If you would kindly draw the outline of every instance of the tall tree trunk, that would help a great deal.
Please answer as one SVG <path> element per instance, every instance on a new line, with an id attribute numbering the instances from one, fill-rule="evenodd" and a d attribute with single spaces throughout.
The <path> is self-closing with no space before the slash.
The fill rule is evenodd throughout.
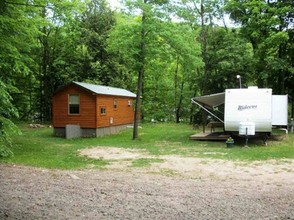
<path id="1" fill-rule="evenodd" d="M 51 97 L 52 93 L 50 92 L 51 90 L 51 79 L 52 81 L 50 74 L 50 48 L 48 40 L 51 32 L 52 31 L 45 26 L 42 29 L 42 34 L 44 34 L 40 37 L 40 41 L 42 45 L 42 53 L 40 61 L 40 75 L 39 82 L 40 80 L 39 97 L 40 120 L 43 121 L 47 121 L 51 120 Z M 42 17 L 46 19 L 46 9 L 45 7 L 42 11 Z"/>
<path id="2" fill-rule="evenodd" d="M 291 118 L 294 118 L 294 94 L 293 92 L 291 99 Z"/>
<path id="3" fill-rule="evenodd" d="M 137 91 L 136 101 L 135 108 L 134 120 L 133 135 L 133 140 L 138 139 L 139 136 L 138 129 L 140 118 L 140 100 L 142 88 L 142 84 L 144 71 L 144 66 L 143 64 L 141 68 L 140 66 L 140 69 L 138 73 Z M 143 46 L 142 44 L 141 46 Z"/>
<path id="4" fill-rule="evenodd" d="M 47 32 L 46 27 L 43 28 L 42 47 L 43 45 L 42 58 L 41 70 L 40 87 L 41 87 L 39 93 L 40 91 L 40 100 L 41 98 L 40 107 L 41 116 L 40 120 L 43 121 L 45 120 L 46 116 L 46 97 L 45 99 L 46 93 L 46 83 L 48 76 L 47 77 L 48 68 L 49 52 L 47 36 Z"/>
<path id="5" fill-rule="evenodd" d="M 278 88 L 280 88 L 279 94 L 285 94 L 285 72 L 280 66 L 279 70 L 278 79 L 279 79 L 278 82 L 279 80 L 278 86 L 279 84 Z M 283 60 L 283 48 L 281 44 L 279 47 L 278 54 L 278 58 L 281 60 Z M 282 32 L 282 28 L 280 26 L 280 32 Z"/>
<path id="6" fill-rule="evenodd" d="M 145 25 L 146 17 L 144 9 L 143 11 L 142 20 L 141 33 L 141 37 L 139 47 L 139 66 L 138 73 L 137 92 L 136 97 L 135 112 L 134 119 L 133 136 L 133 140 L 135 140 L 139 138 L 138 128 L 140 119 L 140 107 L 141 105 L 140 100 L 142 92 L 143 78 L 144 74 L 145 62 L 145 35 L 146 37 Z M 148 0 L 144 0 L 144 4 L 146 4 Z"/>
<path id="7" fill-rule="evenodd" d="M 178 92 L 177 94 L 178 86 L 178 74 L 179 60 L 179 56 L 177 56 L 176 61 L 176 67 L 174 77 L 174 107 L 175 115 L 176 123 L 179 123 L 178 115 L 177 106 L 177 100 Z"/>
<path id="8" fill-rule="evenodd" d="M 190 125 L 191 123 L 194 127 L 195 123 L 196 120 L 194 119 L 196 118 L 194 112 L 195 108 L 194 103 L 193 105 L 191 101 L 190 114 Z M 197 93 L 196 89 L 195 91 L 194 89 L 194 93 L 192 97 L 195 97 Z M 191 87 L 190 89 L 192 89 Z"/>
<path id="9" fill-rule="evenodd" d="M 183 97 L 184 81 L 183 79 L 181 84 L 180 91 L 180 95 L 178 103 L 176 110 L 176 123 L 179 123 L 180 121 L 180 114 L 182 103 Z"/>
<path id="10" fill-rule="evenodd" d="M 201 0 L 201 6 L 200 4 L 201 10 L 200 8 L 201 26 L 201 38 L 202 54 L 204 65 L 204 79 L 202 83 L 202 93 L 203 95 L 207 95 L 207 84 L 208 78 L 207 59 L 207 31 L 204 19 L 205 19 L 204 14 L 205 16 L 204 4 L 204 0 Z M 202 117 L 203 133 L 205 133 L 205 127 L 207 123 L 207 114 L 203 109 L 202 111 Z"/>

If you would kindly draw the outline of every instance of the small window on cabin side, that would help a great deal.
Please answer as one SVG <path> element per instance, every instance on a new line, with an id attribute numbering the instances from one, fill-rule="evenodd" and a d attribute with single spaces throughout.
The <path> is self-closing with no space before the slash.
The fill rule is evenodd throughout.
<path id="1" fill-rule="evenodd" d="M 130 100 L 128 100 L 128 106 L 130 107 L 132 105 L 132 101 Z"/>
<path id="2" fill-rule="evenodd" d="M 116 110 L 118 107 L 118 102 L 115 98 L 114 100 L 114 109 Z"/>
<path id="3" fill-rule="evenodd" d="M 106 115 L 106 107 L 100 107 L 100 114 L 102 115 Z"/>
<path id="4" fill-rule="evenodd" d="M 80 108 L 80 96 L 77 94 L 70 94 L 69 97 L 69 114 L 78 114 L 80 113 L 79 108 L 80 110 L 79 106 Z"/>

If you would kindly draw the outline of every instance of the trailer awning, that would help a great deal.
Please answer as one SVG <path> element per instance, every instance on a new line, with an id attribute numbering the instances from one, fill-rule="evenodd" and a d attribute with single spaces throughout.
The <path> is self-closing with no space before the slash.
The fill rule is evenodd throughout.
<path id="1" fill-rule="evenodd" d="M 198 103 L 207 107 L 213 108 L 218 106 L 222 104 L 224 104 L 225 100 L 225 92 L 221 93 L 219 93 L 208 95 L 197 97 L 192 98 L 194 101 Z"/>
<path id="2" fill-rule="evenodd" d="M 224 104 L 225 100 L 225 92 L 222 93 L 220 93 L 203 96 L 199 97 L 195 97 L 191 99 L 192 102 L 196 104 L 210 114 L 221 122 L 223 123 L 225 122 L 213 113 L 206 108 L 210 108 L 212 109 L 222 104 Z"/>

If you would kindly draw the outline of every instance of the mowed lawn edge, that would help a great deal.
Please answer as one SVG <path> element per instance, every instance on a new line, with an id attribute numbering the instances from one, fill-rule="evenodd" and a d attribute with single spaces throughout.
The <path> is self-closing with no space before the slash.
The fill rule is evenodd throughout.
<path id="1" fill-rule="evenodd" d="M 139 130 L 140 137 L 139 140 L 132 140 L 132 129 L 128 129 L 118 134 L 99 138 L 89 138 L 67 139 L 53 136 L 53 129 L 48 127 L 44 128 L 30 128 L 24 124 L 18 125 L 24 134 L 17 136 L 13 136 L 14 145 L 12 149 L 14 156 L 9 158 L 0 158 L 0 163 L 16 164 L 53 169 L 74 169 L 97 168 L 102 169 L 111 162 L 102 158 L 94 159 L 79 155 L 78 150 L 86 148 L 101 147 L 134 149 L 143 150 L 153 156 L 175 155 L 181 157 L 190 157 L 227 160 L 232 161 L 257 161 L 294 159 L 294 133 L 287 134 L 281 133 L 276 134 L 274 138 L 270 139 L 267 146 L 264 146 L 261 139 L 249 142 L 249 147 L 244 148 L 244 142 L 242 139 L 236 142 L 233 148 L 227 148 L 224 141 L 196 141 L 188 139 L 191 135 L 202 131 L 193 129 L 191 125 L 186 124 L 164 123 L 158 123 L 156 124 L 142 124 Z M 145 161 L 136 165 L 135 167 L 147 166 L 151 163 Z M 154 161 L 158 163 L 162 160 Z"/>

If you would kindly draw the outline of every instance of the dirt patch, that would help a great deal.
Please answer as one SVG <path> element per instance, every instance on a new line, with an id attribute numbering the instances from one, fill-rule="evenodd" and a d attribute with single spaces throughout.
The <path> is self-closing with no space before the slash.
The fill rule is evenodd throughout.
<path id="1" fill-rule="evenodd" d="M 96 159 L 113 160 L 125 160 L 143 158 L 150 157 L 147 152 L 148 151 L 143 150 L 131 149 L 118 148 L 104 147 L 97 147 L 95 148 L 90 148 L 79 150 L 78 153 L 84 156 L 85 156 Z"/>
<path id="2" fill-rule="evenodd" d="M 164 156 L 163 159 L 165 159 L 164 163 L 159 164 L 159 163 L 153 165 L 160 169 L 171 169 L 180 175 L 190 178 L 196 177 L 207 178 L 215 178 L 226 181 L 228 179 L 244 180 L 257 179 L 261 179 L 264 181 L 286 182 L 294 184 L 294 160 L 281 160 L 278 162 L 274 160 L 268 161 L 261 161 L 252 163 L 244 162 L 238 162 L 228 161 L 213 159 L 205 159 L 185 157 L 169 156 Z"/>
<path id="3" fill-rule="evenodd" d="M 120 171 L 129 171 L 133 169 L 138 170 L 137 168 L 132 168 L 132 161 L 137 159 L 148 158 L 155 158 L 164 160 L 161 162 L 153 163 L 150 167 L 146 167 L 140 170 L 140 172 L 149 173 L 157 173 L 162 174 L 166 172 L 188 178 L 212 178 L 212 177 L 224 180 L 228 179 L 242 179 L 244 180 L 253 178 L 261 178 L 265 181 L 271 181 L 282 182 L 284 181 L 294 183 L 294 160 L 282 160 L 258 161 L 253 163 L 245 162 L 237 162 L 214 159 L 187 157 L 182 157 L 174 155 L 162 156 L 155 156 L 149 155 L 147 151 L 143 150 L 118 148 L 100 147 L 92 148 L 80 150 L 79 153 L 82 155 L 97 159 L 103 159 L 109 161 L 109 165 L 106 166 L 106 169 Z"/>
<path id="4" fill-rule="evenodd" d="M 88 169 L 76 171 L 50 170 L 21 166 L 0 164 L 0 219 L 152 219 L 245 219 L 294 219 L 294 160 L 269 161 L 249 163 L 175 156 L 159 156 L 164 161 L 155 163 L 148 167 L 136 168 L 131 166 L 133 160 L 144 158 L 154 158 L 145 151 L 128 149 L 99 147 L 90 149 L 81 150 L 80 154 L 99 159 L 110 161 L 110 165 L 104 170 L 96 170 Z"/>

